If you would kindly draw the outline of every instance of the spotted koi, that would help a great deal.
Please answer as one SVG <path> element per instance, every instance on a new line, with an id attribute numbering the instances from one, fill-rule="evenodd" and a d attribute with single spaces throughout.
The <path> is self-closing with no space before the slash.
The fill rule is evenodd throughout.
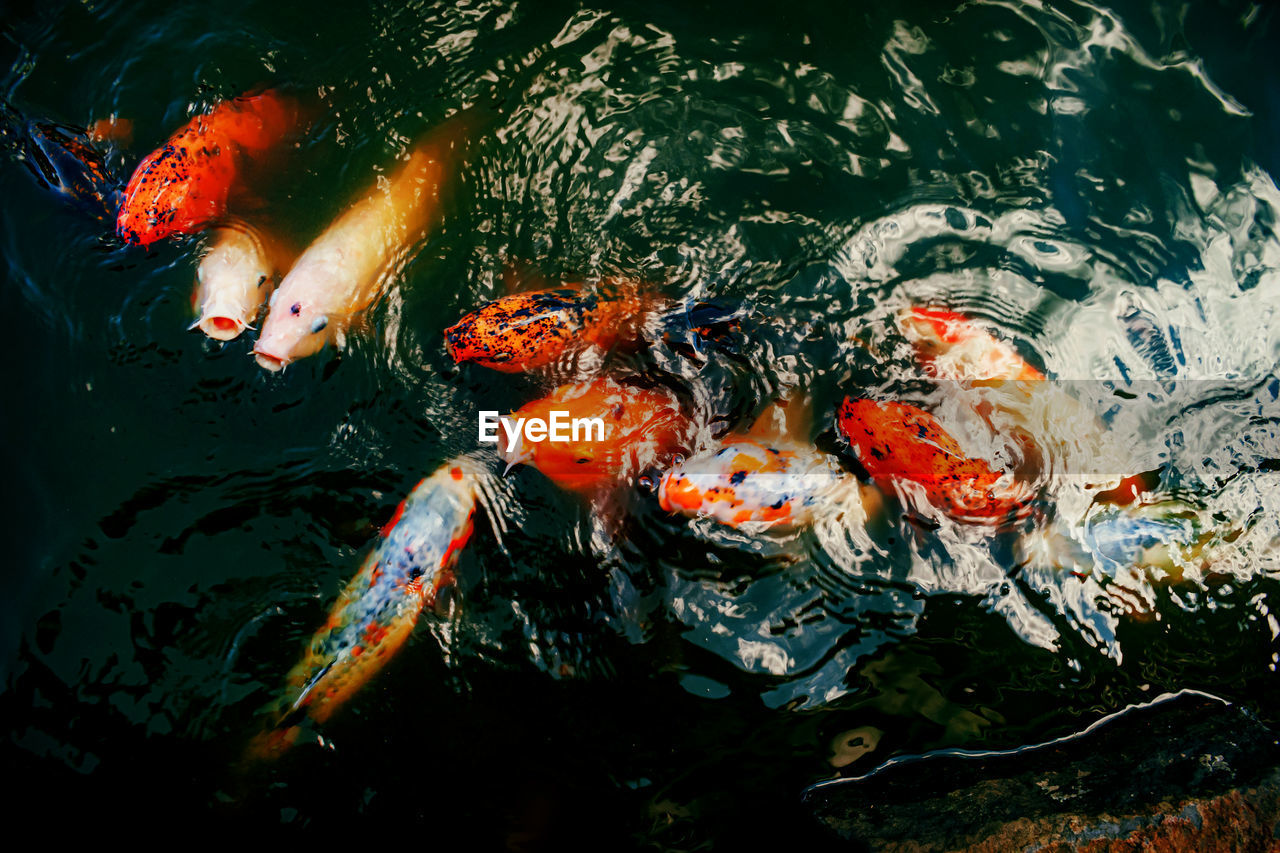
<path id="1" fill-rule="evenodd" d="M 261 155 L 275 145 L 298 124 L 299 112 L 294 101 L 276 92 L 271 91 L 252 97 L 242 97 L 218 104 L 211 112 L 196 117 L 138 165 L 126 187 L 116 222 L 118 234 L 128 243 L 146 246 L 172 235 L 195 234 L 226 215 L 228 197 L 238 178 L 244 157 Z"/>
<path id="2" fill-rule="evenodd" d="M 763 529 L 787 531 L 812 524 L 816 513 L 832 503 L 832 495 L 850 484 L 853 478 L 841 470 L 831 457 L 813 448 L 782 441 L 768 442 L 746 436 L 730 436 L 718 446 L 693 456 L 669 470 L 663 477 L 659 489 L 659 503 L 664 510 L 696 517 L 708 517 L 733 528 L 751 524 Z"/>
<path id="3" fill-rule="evenodd" d="M 304 717 L 321 724 L 383 668 L 408 639 L 423 609 L 433 604 L 441 589 L 453 582 L 453 565 L 472 533 L 477 491 L 467 462 L 455 460 L 420 482 L 402 503 L 382 532 L 383 536 L 336 601 L 325 624 L 312 637 L 302 661 L 289 673 L 286 704 L 278 724 L 255 742 L 250 752 L 265 757 L 286 748 L 297 736 Z"/>
<path id="4" fill-rule="evenodd" d="M 838 412 L 838 427 L 873 480 L 887 491 L 900 479 L 919 485 L 931 503 L 958 520 L 995 522 L 1021 512 L 1033 497 L 1031 488 L 1011 476 L 993 471 L 985 460 L 967 457 L 957 442 L 930 413 L 909 404 L 845 398 Z"/>
<path id="5" fill-rule="evenodd" d="M 550 364 L 578 348 L 594 346 L 606 351 L 622 338 L 633 334 L 645 313 L 644 301 L 637 295 L 624 293 L 613 297 L 603 297 L 584 292 L 580 287 L 563 287 L 501 297 L 468 314 L 445 331 L 447 350 L 456 363 L 471 362 L 502 372 L 523 372 Z"/>

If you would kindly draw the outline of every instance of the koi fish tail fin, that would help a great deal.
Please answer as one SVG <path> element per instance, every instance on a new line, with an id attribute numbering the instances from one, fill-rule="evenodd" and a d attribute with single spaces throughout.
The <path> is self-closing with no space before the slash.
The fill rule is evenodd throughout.
<path id="1" fill-rule="evenodd" d="M 519 499 L 511 481 L 494 472 L 492 451 L 479 450 L 454 458 L 449 465 L 450 469 L 457 466 L 472 490 L 476 503 L 483 511 L 495 543 L 503 554 L 511 556 L 506 545 L 506 536 L 511 529 L 520 529 L 525 523 L 524 504 Z"/>
<path id="2" fill-rule="evenodd" d="M 415 141 L 409 151 L 410 161 L 423 160 L 444 164 L 453 164 L 464 158 L 470 150 L 474 142 L 485 130 L 496 122 L 496 114 L 486 109 L 473 107 L 456 113 L 428 130 Z"/>
<path id="3" fill-rule="evenodd" d="M 114 115 L 96 121 L 87 128 L 89 139 L 96 143 L 109 144 L 118 148 L 125 148 L 132 144 L 133 134 L 133 121 Z"/>
<path id="4" fill-rule="evenodd" d="M 437 124 L 422 137 L 422 143 L 432 145 L 445 150 L 453 150 L 455 156 L 462 154 L 470 147 L 471 143 L 500 122 L 500 114 L 495 110 L 485 106 L 472 106 L 460 110 Z"/>
<path id="5" fill-rule="evenodd" d="M 680 354 L 695 358 L 705 358 L 709 353 L 717 352 L 730 356 L 740 356 L 743 342 L 756 338 L 748 326 L 752 311 L 750 303 L 724 298 L 667 303 L 658 306 L 653 320 L 654 332 L 650 337 L 659 338 Z"/>
<path id="6" fill-rule="evenodd" d="M 301 732 L 301 727 L 297 725 L 275 726 L 265 729 L 254 736 L 246 747 L 240 763 L 249 765 L 274 761 L 284 755 L 299 739 Z"/>

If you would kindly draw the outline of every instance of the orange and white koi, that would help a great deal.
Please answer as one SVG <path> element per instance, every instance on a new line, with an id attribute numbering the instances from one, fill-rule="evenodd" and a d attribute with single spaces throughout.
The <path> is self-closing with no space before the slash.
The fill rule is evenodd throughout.
<path id="1" fill-rule="evenodd" d="M 471 362 L 502 372 L 522 372 L 548 365 L 581 348 L 592 347 L 607 350 L 624 337 L 634 336 L 646 314 L 646 303 L 638 294 L 623 292 L 611 296 L 588 293 L 576 285 L 503 296 L 468 314 L 445 331 L 447 350 L 456 363 Z"/>
<path id="2" fill-rule="evenodd" d="M 622 484 L 646 469 L 662 465 L 688 444 L 693 425 L 673 393 L 661 387 L 646 388 L 623 384 L 607 377 L 587 383 L 561 386 L 546 397 L 530 403 L 503 420 L 503 429 L 514 439 L 501 445 L 501 457 L 510 464 L 530 464 L 563 488 L 583 492 Z M 533 440 L 520 429 L 523 421 L 537 419 L 550 423 L 553 412 L 564 412 L 568 418 L 599 418 L 603 423 L 603 438 L 593 429 L 563 440 Z"/>
<path id="3" fill-rule="evenodd" d="M 254 322 L 276 285 L 280 269 L 288 266 L 288 255 L 277 241 L 260 230 L 243 223 L 233 223 L 215 230 L 210 246 L 204 255 L 197 270 L 197 284 L 193 296 L 193 305 L 198 317 L 193 325 L 215 340 L 228 341 L 237 337 Z"/>
<path id="4" fill-rule="evenodd" d="M 229 195 L 238 178 L 246 156 L 259 156 L 280 142 L 298 123 L 299 111 L 293 100 L 272 90 L 256 96 L 238 98 L 218 104 L 210 113 L 198 116 L 140 163 L 129 180 L 117 218 L 117 232 L 126 242 L 146 246 L 169 236 L 196 233 L 225 216 Z"/>
<path id="5" fill-rule="evenodd" d="M 457 137 L 464 124 L 455 118 L 412 148 L 405 162 L 389 177 L 380 177 L 378 183 L 327 228 L 299 257 L 272 297 L 269 312 L 254 351 L 260 367 L 277 372 L 295 360 L 317 353 L 381 295 L 407 260 L 411 248 L 423 238 L 433 214 L 438 213 L 446 168 L 461 143 Z"/>
<path id="6" fill-rule="evenodd" d="M 773 403 L 745 433 L 729 434 L 716 445 L 674 465 L 661 479 L 658 495 L 662 509 L 691 516 L 710 518 L 735 529 L 747 525 L 762 530 L 789 531 L 812 524 L 820 513 L 847 504 L 851 493 L 858 490 L 856 478 L 841 469 L 835 459 L 800 440 L 798 423 L 787 424 L 787 408 Z"/>
<path id="7" fill-rule="evenodd" d="M 262 758 L 282 751 L 295 740 L 304 717 L 321 724 L 383 668 L 408 639 L 423 609 L 432 605 L 441 589 L 453 582 L 452 568 L 472 532 L 478 491 L 470 461 L 459 459 L 447 464 L 419 483 L 400 505 L 382 531 L 382 538 L 340 595 L 323 627 L 312 637 L 304 657 L 288 676 L 288 688 L 282 715 L 273 729 L 258 737 L 250 751 Z"/>
<path id="8" fill-rule="evenodd" d="M 958 443 L 930 413 L 910 404 L 845 398 L 838 412 L 838 427 L 870 476 L 882 489 L 889 490 L 900 481 L 912 482 L 922 488 L 929 502 L 957 520 L 997 522 L 1023 511 L 1034 496 L 1034 490 L 1009 474 L 994 471 L 984 459 L 967 457 Z"/>
<path id="9" fill-rule="evenodd" d="M 969 380 L 976 382 L 1007 380 L 1033 381 L 1045 379 L 1044 374 L 1029 364 L 1009 344 L 994 337 L 965 316 L 949 310 L 934 308 L 911 307 L 900 312 L 898 316 L 899 326 L 929 366 L 934 376 L 940 379 Z"/>

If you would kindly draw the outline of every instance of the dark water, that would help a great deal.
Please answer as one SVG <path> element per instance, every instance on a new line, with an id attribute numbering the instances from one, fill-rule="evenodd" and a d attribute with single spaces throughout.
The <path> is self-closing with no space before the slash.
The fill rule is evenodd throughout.
<path id="1" fill-rule="evenodd" d="M 251 340 L 215 347 L 187 330 L 196 242 L 125 251 L 101 224 L 46 192 L 17 161 L 0 168 L 7 390 L 3 419 L 9 555 L 1 599 L 7 765 L 24 783 L 14 814 L 59 816 L 70 800 L 84 816 L 141 825 L 330 827 L 364 819 L 481 849 L 731 849 L 752 843 L 820 844 L 797 802 L 804 785 L 940 746 L 1012 747 L 1077 730 L 1103 714 L 1173 688 L 1202 688 L 1274 718 L 1278 625 L 1268 606 L 1277 581 L 1278 359 L 1280 106 L 1274 13 L 1266 4 L 860 3 L 575 5 L 479 2 L 287 8 L 283 3 L 11 5 L 3 18 L 4 98 L 27 116 L 83 125 L 114 113 L 134 121 L 134 145 L 113 155 L 123 171 L 214 100 L 271 84 L 314 95 L 320 118 L 261 195 L 274 228 L 303 244 L 410 141 L 459 108 L 478 105 L 494 117 L 459 170 L 450 215 L 347 344 L 268 377 L 248 357 Z M 506 477 L 462 560 L 455 615 L 423 621 L 411 646 L 312 744 L 247 775 L 233 767 L 282 678 L 401 496 L 445 459 L 475 450 L 476 409 L 513 409 L 542 393 L 538 381 L 452 366 L 440 331 L 502 288 L 512 266 L 554 280 L 627 278 L 675 299 L 742 306 L 745 337 L 697 358 L 668 344 L 625 355 L 733 425 L 782 387 L 810 390 L 818 445 L 834 450 L 834 407 L 845 392 L 947 403 L 945 391 L 928 387 L 887 320 L 905 305 L 940 301 L 998 328 L 1115 434 L 1133 471 L 1159 471 L 1158 500 L 1184 502 L 1202 525 L 1226 531 L 1209 560 L 1170 583 L 1099 559 L 1075 573 L 1028 564 L 1018 541 L 951 524 L 932 531 L 894 515 L 862 532 L 828 524 L 770 548 L 666 517 L 642 488 L 593 510 L 525 468 Z M 1055 473 L 1043 526 L 1073 530 L 1089 501 Z"/>

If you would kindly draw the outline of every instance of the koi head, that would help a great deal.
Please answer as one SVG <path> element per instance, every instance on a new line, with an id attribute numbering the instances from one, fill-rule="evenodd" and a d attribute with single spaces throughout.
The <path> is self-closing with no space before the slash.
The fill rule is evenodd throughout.
<path id="1" fill-rule="evenodd" d="M 745 437 L 735 437 L 716 448 L 696 455 L 670 469 L 663 477 L 659 489 L 659 503 L 664 510 L 694 517 L 708 517 L 735 529 L 749 523 L 762 529 L 790 530 L 813 522 L 815 509 L 828 500 L 847 477 L 816 450 L 795 445 L 761 441 Z"/>
<path id="2" fill-rule="evenodd" d="M 220 231 L 198 267 L 194 306 L 198 313 L 195 325 L 211 338 L 224 341 L 232 340 L 253 322 L 274 287 L 274 268 L 264 251 L 261 243 L 249 230 L 227 228 Z"/>
<path id="3" fill-rule="evenodd" d="M 922 359 L 929 363 L 933 373 L 938 379 L 962 379 L 980 381 L 1003 380 L 1043 380 L 1045 375 L 1029 364 L 1007 343 L 997 339 L 982 329 L 972 320 L 958 313 L 942 309 L 913 307 L 901 311 L 898 316 L 898 323 L 904 334 L 915 346 Z"/>
<path id="4" fill-rule="evenodd" d="M 126 242 L 145 246 L 170 236 L 196 233 L 225 214 L 227 200 L 240 168 L 236 158 L 242 153 L 262 153 L 286 135 L 300 120 L 296 103 L 272 91 L 253 97 L 243 97 L 219 104 L 208 114 L 196 116 L 190 123 L 140 163 L 127 184 L 116 222 L 118 233 Z"/>
<path id="5" fill-rule="evenodd" d="M 583 296 L 578 290 L 562 288 L 506 296 L 492 301 L 467 315 L 445 331 L 446 345 L 450 356 L 458 363 L 469 361 L 503 372 L 520 372 L 543 366 L 556 360 L 583 333 L 584 323 L 596 300 Z"/>
<path id="6" fill-rule="evenodd" d="M 530 464 L 563 488 L 584 491 L 620 483 L 667 458 L 687 442 L 691 423 L 681 410 L 678 400 L 667 390 L 634 387 L 606 378 L 584 384 L 560 386 L 546 398 L 528 404 L 504 420 L 501 453 L 508 464 Z"/>
<path id="7" fill-rule="evenodd" d="M 838 413 L 838 428 L 847 440 L 870 477 L 883 487 L 891 486 L 896 479 L 918 484 L 932 503 L 954 518 L 965 520 L 1000 520 L 1021 509 L 1032 498 L 1031 489 L 992 470 L 985 460 L 967 457 L 958 443 L 930 413 L 909 404 L 845 398 Z"/>
<path id="8" fill-rule="evenodd" d="M 214 138 L 206 138 L 193 129 L 188 129 L 145 158 L 135 170 L 126 187 L 116 223 L 118 233 L 127 242 L 145 246 L 170 236 L 196 233 L 224 214 L 227 200 L 236 172 L 227 141 Z"/>
<path id="9" fill-rule="evenodd" d="M 288 287 L 289 281 L 305 271 L 295 267 L 278 290 L 271 295 L 269 312 L 253 351 L 258 364 L 268 371 L 279 372 L 292 362 L 319 352 L 337 331 L 330 317 L 304 296 L 294 297 L 306 288 L 292 289 Z"/>

